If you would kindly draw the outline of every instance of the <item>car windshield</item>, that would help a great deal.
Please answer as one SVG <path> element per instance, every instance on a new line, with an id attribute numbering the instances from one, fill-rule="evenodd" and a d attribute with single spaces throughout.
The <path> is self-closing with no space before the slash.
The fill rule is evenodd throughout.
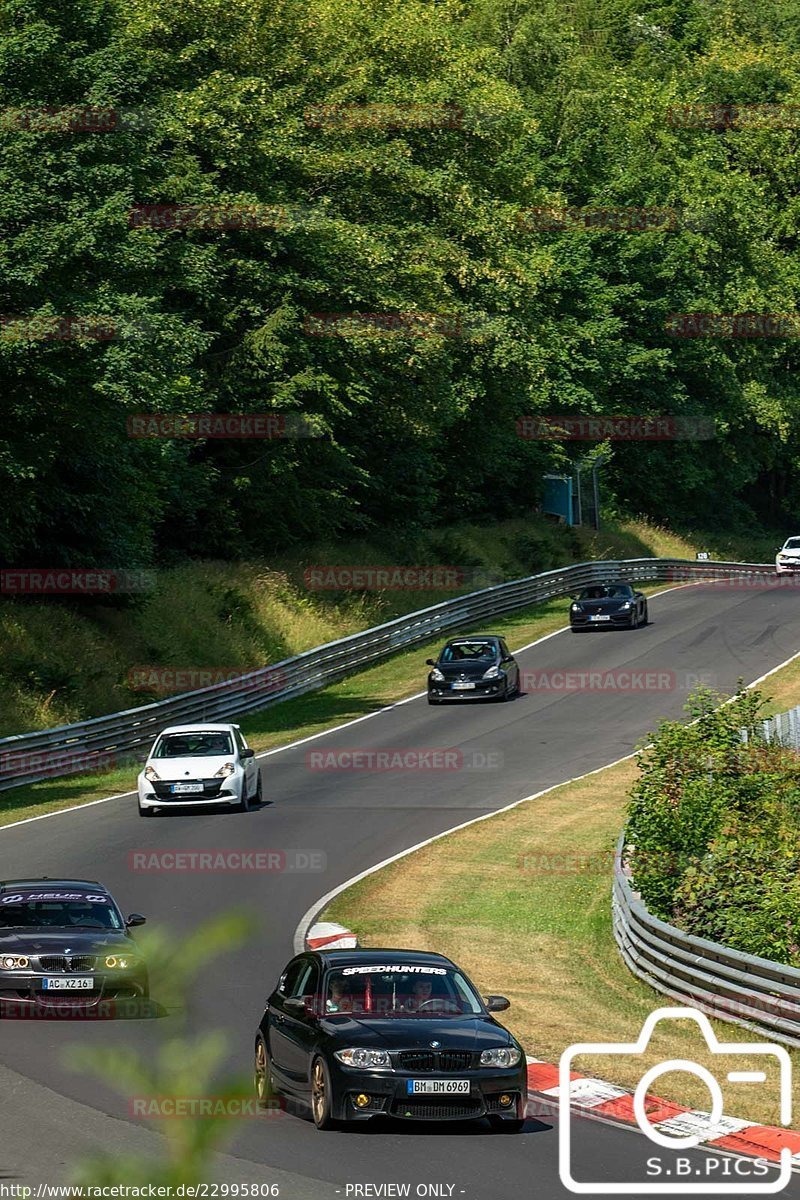
<path id="1" fill-rule="evenodd" d="M 110 899 L 96 898 L 88 899 L 34 899 L 23 893 L 0 896 L 0 928 L 73 928 L 77 927 L 118 930 L 124 927 L 121 919 Z"/>
<path id="2" fill-rule="evenodd" d="M 477 1015 L 483 1011 L 481 1001 L 463 975 L 456 970 L 419 964 L 376 964 L 335 969 L 328 974 L 325 991 L 325 1009 L 326 1013 L 349 1012 L 377 1017 L 396 1018 Z"/>
<path id="3" fill-rule="evenodd" d="M 633 591 L 629 584 L 610 584 L 608 585 L 596 585 L 585 588 L 581 593 L 579 598 L 582 600 L 611 599 L 630 599 L 633 595 Z"/>
<path id="4" fill-rule="evenodd" d="M 158 759 L 208 757 L 232 754 L 232 744 L 230 735 L 224 732 L 197 732 L 165 735 L 159 738 L 151 757 Z"/>
<path id="5" fill-rule="evenodd" d="M 440 661 L 447 663 L 463 661 L 494 659 L 496 655 L 496 647 L 491 642 L 473 641 L 450 642 L 442 652 Z"/>
<path id="6" fill-rule="evenodd" d="M 786 550 L 795 550 L 800 549 L 800 538 L 789 538 L 786 542 L 783 548 Z"/>

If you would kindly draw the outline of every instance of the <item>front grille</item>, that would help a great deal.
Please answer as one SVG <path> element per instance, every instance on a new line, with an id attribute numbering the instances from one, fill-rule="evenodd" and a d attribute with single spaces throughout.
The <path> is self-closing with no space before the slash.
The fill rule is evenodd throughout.
<path id="1" fill-rule="evenodd" d="M 479 1099 L 464 1098 L 455 1101 L 449 1098 L 440 1100 L 432 1099 L 401 1099 L 394 1102 L 391 1111 L 392 1115 L 404 1118 L 419 1119 L 454 1119 L 475 1117 L 484 1114 L 483 1102 Z"/>
<path id="2" fill-rule="evenodd" d="M 39 959 L 42 970 L 66 973 L 93 971 L 96 966 L 96 956 L 81 956 L 43 955 Z"/>
<path id="3" fill-rule="evenodd" d="M 218 797 L 224 779 L 220 779 L 153 781 L 152 786 L 157 798 L 166 801 L 180 801 L 191 802 L 194 797 L 197 801 Z M 199 782 L 203 784 L 203 791 L 194 793 L 179 793 L 173 794 L 171 790 L 172 785 L 177 782 Z"/>
<path id="4" fill-rule="evenodd" d="M 398 1064 L 401 1069 L 413 1072 L 449 1072 L 469 1070 L 476 1066 L 475 1055 L 472 1051 L 408 1051 L 399 1053 Z"/>

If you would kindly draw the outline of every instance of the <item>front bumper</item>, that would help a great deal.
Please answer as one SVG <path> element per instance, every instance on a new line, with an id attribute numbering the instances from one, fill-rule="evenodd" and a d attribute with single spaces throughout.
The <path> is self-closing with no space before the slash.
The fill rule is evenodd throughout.
<path id="1" fill-rule="evenodd" d="M 776 562 L 776 572 L 779 574 L 796 573 L 800 573 L 800 559 L 798 560 L 791 560 L 784 562 Z"/>
<path id="2" fill-rule="evenodd" d="M 329 1060 L 333 1093 L 332 1104 L 334 1120 L 364 1120 L 380 1115 L 409 1120 L 461 1121 L 489 1116 L 524 1119 L 527 1096 L 527 1070 L 524 1063 L 513 1069 L 486 1068 L 457 1073 L 450 1078 L 468 1079 L 470 1083 L 469 1093 L 439 1095 L 427 1094 L 409 1095 L 408 1082 L 425 1076 L 401 1070 L 384 1070 L 366 1071 L 350 1068 Z M 354 1101 L 359 1094 L 369 1097 L 369 1106 L 358 1107 Z M 447 1074 L 438 1074 L 429 1078 L 447 1079 Z M 510 1097 L 510 1103 L 501 1103 L 501 1097 Z"/>
<path id="3" fill-rule="evenodd" d="M 150 781 L 141 773 L 137 781 L 137 789 L 140 808 L 193 807 L 207 805 L 238 805 L 241 800 L 242 789 L 244 785 L 244 775 L 238 773 L 221 779 L 169 780 Z M 172 794 L 171 789 L 173 784 L 182 782 L 200 783 L 204 786 L 201 792 Z"/>
<path id="4" fill-rule="evenodd" d="M 83 972 L 75 972 L 92 978 L 94 986 L 90 989 L 45 990 L 43 986 L 44 978 L 63 977 L 60 971 L 29 970 L 25 971 L 0 971 L 0 1016 L 27 1015 L 34 1011 L 44 1014 L 63 1015 L 69 1011 L 79 1015 L 89 1011 L 107 1009 L 110 1013 L 116 1005 L 146 1000 L 150 996 L 147 970 L 138 964 L 129 970 L 116 970 L 88 968 Z"/>
<path id="5" fill-rule="evenodd" d="M 613 627 L 622 628 L 630 627 L 635 619 L 636 609 L 607 614 L 610 620 L 594 621 L 588 614 L 570 613 L 570 627 L 575 628 L 583 628 L 600 629 Z"/>
<path id="6" fill-rule="evenodd" d="M 503 694 L 507 685 L 507 676 L 503 676 L 489 680 L 477 679 L 468 681 L 474 683 L 474 687 L 466 689 L 454 687 L 453 681 L 437 682 L 428 681 L 428 693 L 429 697 L 440 700 L 470 700 L 495 698 Z"/>

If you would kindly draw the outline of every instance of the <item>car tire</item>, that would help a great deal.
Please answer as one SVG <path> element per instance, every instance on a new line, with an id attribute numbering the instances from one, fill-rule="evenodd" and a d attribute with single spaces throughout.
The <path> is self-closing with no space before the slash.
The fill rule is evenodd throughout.
<path id="1" fill-rule="evenodd" d="M 504 1134 L 515 1134 L 521 1131 L 525 1123 L 524 1119 L 516 1118 L 505 1118 L 492 1114 L 488 1119 L 493 1132 Z"/>
<path id="2" fill-rule="evenodd" d="M 263 1034 L 259 1033 L 256 1038 L 254 1057 L 254 1085 L 257 1107 L 264 1110 L 272 1107 L 273 1097 L 276 1095 L 271 1073 L 271 1064 L 269 1054 Z"/>
<path id="3" fill-rule="evenodd" d="M 312 1115 L 316 1128 L 320 1130 L 329 1130 L 335 1128 L 337 1124 L 331 1114 L 331 1088 L 330 1073 L 323 1057 L 317 1056 L 312 1063 L 311 1074 L 311 1107 Z"/>
<path id="4" fill-rule="evenodd" d="M 649 618 L 648 607 L 646 603 L 643 609 L 642 622 L 642 626 L 645 627 L 649 624 Z"/>
<path id="5" fill-rule="evenodd" d="M 158 810 L 151 807 L 144 807 L 140 804 L 138 807 L 139 816 L 143 818 L 151 818 L 157 815 Z"/>
<path id="6" fill-rule="evenodd" d="M 428 694 L 427 701 L 429 705 L 438 705 L 441 701 L 437 698 L 435 698 Z"/>
<path id="7" fill-rule="evenodd" d="M 260 769 L 259 769 L 257 786 L 253 802 L 258 805 L 261 805 L 263 801 L 263 782 Z"/>

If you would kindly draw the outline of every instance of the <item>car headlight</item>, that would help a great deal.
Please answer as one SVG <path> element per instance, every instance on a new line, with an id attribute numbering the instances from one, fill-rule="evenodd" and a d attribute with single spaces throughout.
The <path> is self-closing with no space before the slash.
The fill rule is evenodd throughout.
<path id="1" fill-rule="evenodd" d="M 232 761 L 225 764 L 215 773 L 214 778 L 225 778 L 235 773 L 235 765 Z"/>
<path id="2" fill-rule="evenodd" d="M 147 780 L 151 781 L 155 781 L 160 780 L 160 777 L 155 769 L 152 765 L 148 765 L 144 771 L 144 776 Z"/>
<path id="3" fill-rule="evenodd" d="M 29 967 L 29 959 L 25 956 L 3 956 L 0 960 L 0 965 L 5 970 L 23 970 Z"/>
<path id="4" fill-rule="evenodd" d="M 789 556 L 785 554 L 781 553 L 777 555 L 778 561 L 782 561 L 786 560 Z"/>
<path id="5" fill-rule="evenodd" d="M 121 955 L 111 955 L 105 958 L 105 967 L 109 969 L 128 969 L 138 964 L 138 959 L 132 955 L 123 954 Z"/>
<path id="6" fill-rule="evenodd" d="M 570 607 L 571 607 L 571 611 L 576 612 L 580 611 L 581 610 L 581 606 L 577 603 L 572 603 Z"/>
<path id="7" fill-rule="evenodd" d="M 621 610 L 625 611 L 632 607 L 632 601 L 625 601 L 621 606 Z"/>
<path id="8" fill-rule="evenodd" d="M 487 669 L 487 670 L 483 675 L 483 679 L 491 679 L 500 677 L 502 673 L 499 666 L 495 665 Z"/>
<path id="9" fill-rule="evenodd" d="M 431 672 L 431 679 L 436 682 L 444 682 L 445 678 L 444 674 L 437 668 L 433 668 Z"/>
<path id="10" fill-rule="evenodd" d="M 485 1050 L 481 1053 L 480 1062 L 481 1066 L 509 1067 L 513 1067 L 519 1064 L 521 1057 L 521 1050 L 516 1047 L 505 1047 L 494 1049 Z"/>
<path id="11" fill-rule="evenodd" d="M 388 1052 L 384 1050 L 359 1048 L 349 1048 L 336 1051 L 333 1056 L 346 1066 L 364 1068 L 391 1068 L 391 1060 Z"/>

